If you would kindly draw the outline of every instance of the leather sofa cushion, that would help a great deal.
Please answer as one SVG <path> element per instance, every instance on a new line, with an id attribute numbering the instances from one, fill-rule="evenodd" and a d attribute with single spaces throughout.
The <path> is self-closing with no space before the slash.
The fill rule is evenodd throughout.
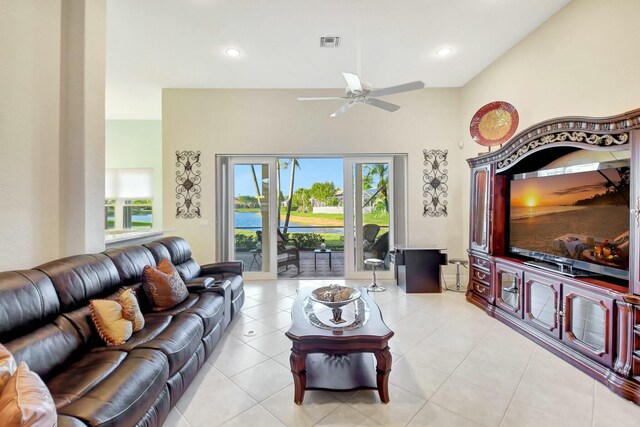
<path id="1" fill-rule="evenodd" d="M 189 313 L 182 313 L 177 316 L 173 317 L 169 325 L 152 340 L 140 344 L 135 348 L 146 348 L 160 351 L 165 354 L 169 362 L 169 375 L 171 376 L 184 366 L 198 347 L 204 335 L 204 330 L 202 321 L 197 315 Z M 152 317 L 155 315 L 151 314 L 147 317 Z"/>
<path id="2" fill-rule="evenodd" d="M 67 318 L 60 316 L 53 322 L 19 338 L 5 344 L 7 348 L 14 356 L 17 363 L 26 362 L 30 369 L 46 380 L 64 366 L 74 357 L 85 349 L 85 345 L 81 337 L 76 329 Z"/>
<path id="3" fill-rule="evenodd" d="M 163 311 L 160 315 L 176 316 L 183 312 L 196 314 L 202 319 L 204 328 L 204 335 L 208 335 L 211 331 L 221 320 L 224 315 L 224 299 L 220 294 L 207 292 L 191 294 L 190 293 L 186 300 L 169 310 Z M 151 314 L 146 318 L 154 318 Z"/>
<path id="4" fill-rule="evenodd" d="M 47 385 L 52 392 L 53 399 L 57 408 L 65 406 L 77 400 L 98 385 L 108 376 L 112 374 L 127 357 L 129 353 L 122 351 L 104 351 L 102 352 L 91 352 L 83 355 L 81 359 L 72 364 L 62 372 L 47 382 Z"/>
<path id="5" fill-rule="evenodd" d="M 147 412 L 135 425 L 135 427 L 139 427 L 162 426 L 167 418 L 171 409 L 171 401 L 168 386 L 165 386 L 156 399 L 151 405 Z"/>
<path id="6" fill-rule="evenodd" d="M 224 316 L 224 297 L 219 294 L 208 292 L 204 292 L 199 295 L 198 301 L 185 311 L 188 313 L 193 313 L 197 315 L 202 319 L 204 327 L 204 335 L 208 335 L 222 320 Z"/>
<path id="7" fill-rule="evenodd" d="M 170 255 L 170 259 L 177 269 L 183 280 L 187 281 L 199 276 L 201 271 L 200 266 L 192 257 L 192 252 L 188 243 L 185 239 L 178 237 L 168 237 L 156 241 L 166 247 Z"/>
<path id="8" fill-rule="evenodd" d="M 57 422 L 57 415 L 55 405 L 47 387 L 38 375 L 30 371 L 25 363 L 21 362 L 5 388 L 0 395 L 0 421 L 7 426 L 55 426 Z"/>
<path id="9" fill-rule="evenodd" d="M 188 243 L 185 239 L 178 237 L 173 236 L 160 239 L 156 242 L 160 243 L 166 247 L 171 256 L 171 261 L 175 264 L 180 264 L 185 262 L 192 258 L 192 252 L 190 247 Z"/>
<path id="10" fill-rule="evenodd" d="M 143 246 L 129 246 L 122 248 L 114 248 L 102 252 L 112 260 L 120 276 L 121 285 L 125 286 L 141 282 L 143 270 L 146 265 L 156 266 L 156 262 L 151 252 Z"/>
<path id="11" fill-rule="evenodd" d="M 142 245 L 147 248 L 152 254 L 156 263 L 159 263 L 162 259 L 166 258 L 171 260 L 171 255 L 167 247 L 158 241 L 154 241 Z"/>
<path id="12" fill-rule="evenodd" d="M 122 345 L 109 347 L 105 346 L 99 346 L 92 349 L 91 352 L 118 351 L 130 352 L 136 349 L 137 347 L 153 340 L 163 331 L 168 328 L 172 321 L 174 320 L 172 316 L 149 315 L 145 315 L 145 326 L 141 331 L 134 333 L 128 341 Z"/>
<path id="13" fill-rule="evenodd" d="M 123 351 L 127 352 L 142 348 L 158 350 L 166 356 L 169 362 L 171 376 L 182 367 L 198 346 L 204 334 L 203 322 L 196 314 L 182 313 L 176 316 L 172 316 L 161 313 L 145 315 L 145 328 L 134 334 L 125 344 L 109 347 L 96 347 L 90 351 L 97 353 L 107 351 Z"/>
<path id="14" fill-rule="evenodd" d="M 188 281 L 195 278 L 199 276 L 201 272 L 200 265 L 192 258 L 180 264 L 175 264 L 176 268 L 183 279 L 183 280 Z"/>
<path id="15" fill-rule="evenodd" d="M 144 416 L 150 405 L 165 388 L 169 376 L 166 356 L 159 351 L 146 349 L 137 349 L 127 354 L 111 372 L 71 403 L 58 408 L 58 414 L 74 417 L 90 425 L 111 426 L 119 426 L 130 425 Z M 70 396 L 75 392 L 72 388 L 74 379 L 86 374 L 81 366 L 75 364 L 68 367 L 66 371 L 60 375 L 67 375 L 67 380 L 54 378 L 49 384 L 54 399 L 60 402 L 64 397 L 55 396 Z M 93 372 L 94 378 L 100 376 L 99 371 L 108 369 L 105 361 Z M 86 386 L 86 382 L 81 382 L 78 386 Z M 95 357 L 89 353 L 84 357 Z"/>
<path id="16" fill-rule="evenodd" d="M 116 291 L 120 286 L 120 279 L 114 263 L 106 256 L 102 254 L 93 255 L 78 255 L 57 260 L 35 267 L 49 276 L 57 292 L 62 311 L 69 311 L 88 304 L 90 299 L 100 298 Z"/>
<path id="17" fill-rule="evenodd" d="M 48 277 L 41 272 L 33 270 L 25 270 L 23 271 L 9 271 L 0 273 L 0 342 L 5 343 L 39 328 L 57 317 L 59 312 L 59 301 L 52 283 Z"/>

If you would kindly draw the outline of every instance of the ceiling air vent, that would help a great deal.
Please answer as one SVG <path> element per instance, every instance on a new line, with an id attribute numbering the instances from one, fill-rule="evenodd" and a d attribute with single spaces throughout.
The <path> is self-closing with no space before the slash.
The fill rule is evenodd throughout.
<path id="1" fill-rule="evenodd" d="M 340 37 L 338 36 L 322 36 L 320 39 L 320 47 L 331 48 L 335 48 L 339 47 Z"/>

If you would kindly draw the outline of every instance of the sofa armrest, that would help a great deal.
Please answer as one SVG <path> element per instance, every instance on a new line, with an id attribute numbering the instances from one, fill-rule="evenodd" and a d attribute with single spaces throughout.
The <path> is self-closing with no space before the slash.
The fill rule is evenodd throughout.
<path id="1" fill-rule="evenodd" d="M 185 284 L 189 292 L 196 292 L 200 290 L 207 289 L 215 286 L 216 282 L 213 278 L 204 276 L 202 276 L 186 281 Z M 220 283 L 222 282 L 217 282 Z"/>
<path id="2" fill-rule="evenodd" d="M 231 319 L 231 303 L 232 299 L 231 290 L 231 282 L 228 280 L 224 280 L 221 282 L 216 282 L 213 286 L 195 291 L 201 293 L 209 292 L 216 293 L 224 297 L 224 321 L 223 330 L 230 323 Z"/>
<path id="3" fill-rule="evenodd" d="M 217 274 L 230 273 L 235 274 L 241 276 L 243 272 L 244 268 L 244 261 L 231 261 L 229 262 L 223 262 L 207 264 L 201 265 L 201 275 L 212 275 Z"/>

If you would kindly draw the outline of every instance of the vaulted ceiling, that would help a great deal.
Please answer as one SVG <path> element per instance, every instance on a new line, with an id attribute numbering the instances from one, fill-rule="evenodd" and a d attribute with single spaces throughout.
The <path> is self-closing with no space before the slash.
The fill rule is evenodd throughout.
<path id="1" fill-rule="evenodd" d="M 161 119 L 161 88 L 344 88 L 341 71 L 360 72 L 363 79 L 379 88 L 415 80 L 423 80 L 428 87 L 461 87 L 570 1 L 567 0 L 133 0 L 108 0 L 107 5 L 107 119 Z M 339 48 L 320 48 L 320 36 L 340 36 Z M 435 52 L 441 47 L 450 47 L 453 51 L 448 57 L 438 57 Z M 224 53 L 229 46 L 240 50 L 240 56 L 233 58 Z M 358 71 L 358 56 L 362 65 Z"/>

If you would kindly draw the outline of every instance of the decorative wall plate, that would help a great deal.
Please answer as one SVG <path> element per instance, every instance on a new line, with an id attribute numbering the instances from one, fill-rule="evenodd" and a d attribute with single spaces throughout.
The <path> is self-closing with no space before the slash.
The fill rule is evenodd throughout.
<path id="1" fill-rule="evenodd" d="M 514 106 L 509 103 L 502 101 L 496 101 L 485 105 L 478 110 L 470 121 L 470 133 L 474 141 L 480 145 L 489 147 L 502 144 L 512 137 L 516 131 L 519 123 L 519 116 L 517 111 Z"/>

